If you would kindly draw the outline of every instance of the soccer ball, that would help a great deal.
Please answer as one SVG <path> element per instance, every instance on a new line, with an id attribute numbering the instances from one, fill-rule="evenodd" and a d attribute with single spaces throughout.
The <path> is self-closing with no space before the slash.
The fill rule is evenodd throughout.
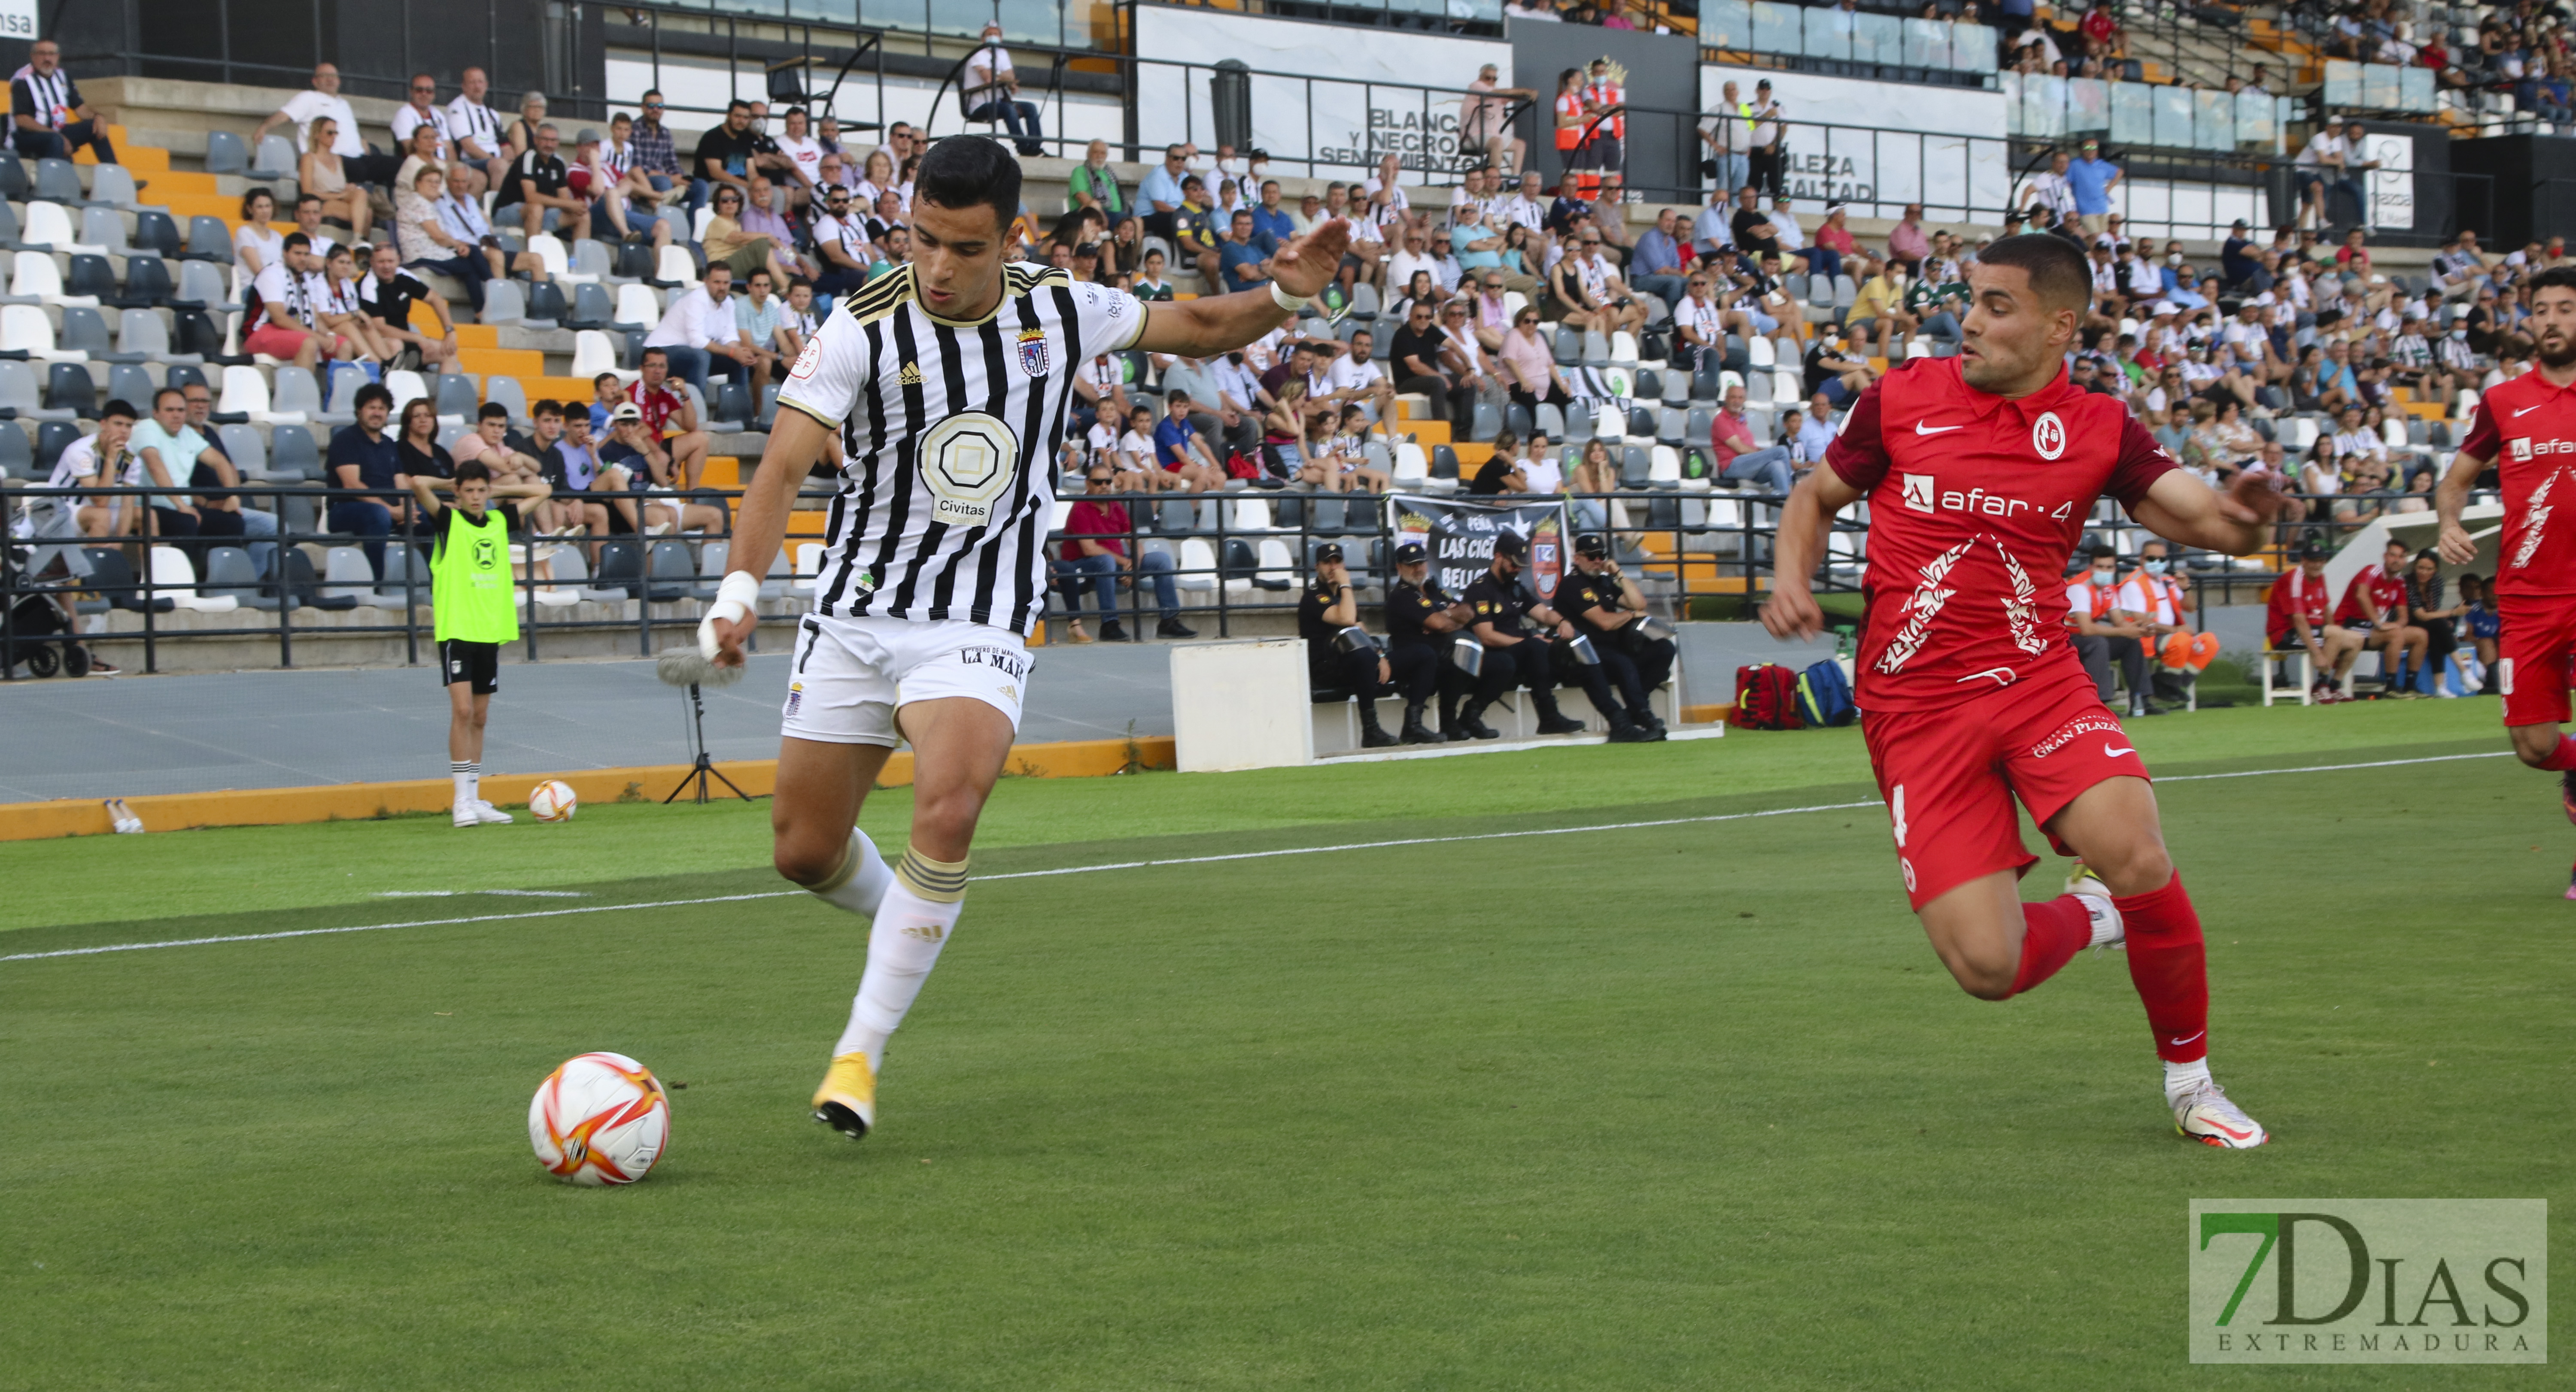
<path id="1" fill-rule="evenodd" d="M 551 779 L 540 782 L 531 790 L 528 806 L 533 817 L 539 822 L 559 822 L 571 820 L 578 808 L 578 796 L 567 783 Z"/>
<path id="2" fill-rule="evenodd" d="M 547 1171 L 575 1185 L 614 1187 L 643 1179 L 667 1147 L 670 1117 L 666 1093 L 649 1069 L 632 1058 L 609 1052 L 591 1052 L 570 1059 L 556 1069 L 537 1089 L 529 1110 L 529 1134 L 537 1159 Z"/>

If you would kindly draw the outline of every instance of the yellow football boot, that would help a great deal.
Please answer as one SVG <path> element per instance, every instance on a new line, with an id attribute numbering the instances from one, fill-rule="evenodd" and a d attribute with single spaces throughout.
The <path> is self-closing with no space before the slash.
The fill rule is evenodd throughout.
<path id="1" fill-rule="evenodd" d="M 855 1052 L 834 1057 L 825 1079 L 813 1099 L 814 1119 L 844 1134 L 853 1141 L 862 1140 L 874 1124 L 876 1076 L 864 1053 Z"/>

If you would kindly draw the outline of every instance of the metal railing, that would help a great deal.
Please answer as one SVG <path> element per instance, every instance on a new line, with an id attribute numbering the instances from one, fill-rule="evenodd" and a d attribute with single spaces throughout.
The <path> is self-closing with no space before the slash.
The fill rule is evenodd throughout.
<path id="1" fill-rule="evenodd" d="M 326 592 L 355 581 L 285 581 L 285 550 L 303 543 L 356 548 L 367 537 L 284 528 L 274 537 L 18 539 L 0 583 L 0 651 L 10 655 L 9 680 L 33 644 L 140 644 L 143 672 L 159 671 L 167 645 L 242 639 L 274 640 L 279 668 L 296 666 L 298 640 L 400 637 L 406 666 L 423 663 L 433 634 L 426 544 L 393 531 L 384 544 L 415 548 L 399 585 L 380 579 L 355 599 Z M 1273 633 L 1294 613 L 1315 545 L 1341 543 L 1356 583 L 1381 599 L 1390 580 L 1396 521 L 1385 495 L 1307 493 L 1254 489 L 1194 494 L 1080 494 L 1084 499 L 1124 504 L 1130 525 L 1088 539 L 1120 542 L 1131 563 L 1149 548 L 1168 552 L 1182 619 L 1214 622 L 1214 637 L 1232 636 L 1242 624 Z M 1781 494 L 1722 484 L 1558 494 L 1576 531 L 1603 531 L 1660 614 L 1677 619 L 1748 619 L 1771 582 Z M 541 581 L 534 562 L 516 565 L 523 660 L 564 655 L 554 641 L 575 633 L 633 633 L 638 657 L 695 630 L 713 580 L 651 574 L 652 547 L 669 541 L 696 548 L 729 539 L 725 533 L 514 539 L 514 545 L 630 548 L 640 573 L 620 580 Z M 2279 575 L 2300 540 L 2349 536 L 2409 495 L 2300 494 L 2309 511 L 2305 523 L 2278 527 L 2274 545 L 2251 563 L 2185 549 L 2181 565 L 2201 605 L 2251 602 Z M 257 542 L 279 545 L 277 562 L 263 578 L 236 586 L 199 575 L 186 583 L 155 579 L 149 547 L 198 551 Z M 20 601 L 57 596 L 140 615 L 134 629 L 38 635 L 19 631 Z M 1812 582 L 1820 592 L 1856 591 L 1866 574 L 1869 524 L 1864 504 L 1833 520 L 1833 544 Z M 29 576 L 23 563 L 30 549 L 57 545 L 126 554 L 130 578 Z M 1059 533 L 1048 542 L 1052 619 L 1098 614 L 1089 577 L 1066 575 L 1054 566 L 1070 538 Z M 286 515 L 287 498 L 399 500 L 409 494 L 251 484 L 227 491 Z M 1119 577 L 1120 614 L 1141 635 L 1161 614 L 1150 575 L 1130 569 Z M 196 490 L 121 487 L 93 490 L 11 489 L 11 500 L 196 497 Z M 1300 500 L 1296 523 L 1253 527 L 1236 525 L 1233 502 Z M 2105 502 L 2086 525 L 2096 539 L 2143 541 L 2146 531 Z M 211 612 L 181 627 L 165 620 L 214 590 L 240 600 L 237 622 Z M 608 615 L 590 598 L 560 607 L 538 595 L 575 587 L 625 592 Z M 811 593 L 793 581 L 762 616 L 782 623 L 805 611 Z M 1186 526 L 1155 526 L 1158 511 L 1185 502 L 1192 516 Z M 1316 505 L 1339 498 L 1344 513 L 1335 525 L 1318 526 Z M 1474 495 L 1416 485 L 1394 490 L 1475 503 Z M 386 614 L 382 621 L 315 621 L 324 612 Z M 585 494 L 584 499 L 673 500 L 673 494 Z M 1210 561 L 1181 565 L 1191 540 L 1207 544 Z M 1285 567 L 1259 549 L 1271 541 L 1287 547 Z M 1517 493 L 1491 501 L 1527 506 L 1542 497 Z M 812 539 L 790 535 L 788 551 Z M 1208 519 L 1198 503 L 1217 502 Z"/>
<path id="2" fill-rule="evenodd" d="M 115 500 L 151 510 L 155 499 L 195 502 L 218 491 L 279 519 L 275 534 L 47 536 L 12 539 L 5 586 L 0 586 L 0 641 L 16 642 L 17 603 L 31 595 L 76 594 L 87 614 L 122 610 L 139 614 L 139 628 L 64 635 L 77 641 L 140 642 L 145 673 L 159 671 L 162 645 L 197 640 L 275 639 L 279 668 L 296 666 L 296 640 L 401 637 L 407 663 L 418 663 L 434 632 L 427 615 L 431 595 L 430 544 L 409 522 L 395 521 L 383 537 L 327 530 L 332 505 L 354 500 L 409 504 L 410 492 L 247 482 L 225 488 L 133 486 L 67 489 L 11 486 L 3 496 L 12 505 L 54 500 L 73 506 Z M 633 631 L 638 655 L 650 655 L 656 630 L 694 628 L 699 614 L 675 609 L 714 579 L 651 575 L 652 547 L 666 541 L 698 546 L 731 539 L 726 533 L 607 534 L 565 538 L 513 533 L 511 540 L 524 655 L 531 661 L 543 656 L 546 638 L 580 632 Z M 398 583 L 377 565 L 369 582 L 332 579 L 326 561 L 309 580 L 289 576 L 288 552 L 307 543 L 332 550 L 382 545 L 388 567 L 397 548 L 411 548 Z M 583 491 L 579 501 L 672 505 L 712 496 L 737 501 L 740 490 L 695 489 L 687 492 Z M 246 551 L 276 546 L 269 566 L 244 580 L 213 576 L 212 552 L 228 548 Z M 623 589 L 633 612 L 611 617 L 582 613 L 559 597 L 566 591 Z M 59 546 L 91 553 L 92 576 L 57 575 L 50 553 L 43 573 L 28 575 L 23 559 Z M 537 576 L 561 547 L 585 551 L 587 579 L 561 582 Z M 189 558 L 189 580 L 157 578 L 152 551 L 173 548 Z M 634 577 L 603 581 L 598 558 L 618 548 L 636 556 Z M 382 621 L 296 622 L 305 613 L 387 613 Z M 128 576 L 102 579 L 97 570 L 104 552 L 118 553 Z M 287 520 L 309 506 L 321 527 L 311 530 L 287 526 Z M 184 626 L 165 625 L 161 619 L 185 608 L 205 617 Z M 251 616 L 230 624 L 212 621 L 230 613 Z M 326 593 L 361 588 L 362 596 Z"/>

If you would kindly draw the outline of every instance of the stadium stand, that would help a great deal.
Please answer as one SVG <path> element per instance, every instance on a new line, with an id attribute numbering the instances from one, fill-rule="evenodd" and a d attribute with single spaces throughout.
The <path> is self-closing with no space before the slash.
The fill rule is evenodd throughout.
<path id="1" fill-rule="evenodd" d="M 2480 391 L 2527 366 L 2530 343 L 2515 330 L 2521 280 L 2566 258 L 2557 241 L 2491 249 L 2464 228 L 2439 246 L 2369 227 L 2333 168 L 2304 227 L 2301 158 L 2356 115 L 2372 130 L 2554 131 L 2569 119 L 2563 20 L 2527 7 L 2038 5 L 2026 19 L 1979 6 L 1564 5 L 1516 0 L 1452 18 L 1463 29 L 1540 18 L 1693 35 L 1705 62 L 1767 68 L 1793 100 L 1801 76 L 1867 75 L 2002 87 L 2011 124 L 1990 134 L 2017 173 L 2006 206 L 1941 210 L 1715 196 L 1708 204 L 1621 194 L 1615 169 L 1524 192 L 1495 170 L 1402 171 L 1391 186 L 1352 168 L 1277 174 L 1278 202 L 1234 150 L 1063 148 L 1028 160 L 1027 257 L 1158 295 L 1195 296 L 1232 237 L 1218 220 L 1254 211 L 1254 253 L 1340 209 L 1369 225 L 1349 275 L 1297 324 L 1230 365 L 1112 354 L 1087 371 L 1081 426 L 1058 462 L 1076 495 L 1083 466 L 1106 458 L 1128 483 L 1161 471 L 1129 445 L 1128 410 L 1186 387 L 1230 498 L 1276 497 L 1278 508 L 1135 507 L 1134 544 L 1173 557 L 1186 607 L 1234 630 L 1275 631 L 1291 607 L 1267 548 L 1302 557 L 1324 536 L 1386 536 L 1386 509 L 1348 494 L 1389 488 L 1476 494 L 1488 474 L 1571 496 L 1577 521 L 1608 531 L 1677 612 L 1759 589 L 1777 495 L 1767 475 L 1730 476 L 1735 457 L 1785 449 L 1790 476 L 1811 467 L 1843 401 L 1895 363 L 1956 353 L 1963 267 L 2018 214 L 2100 248 L 2099 299 L 2074 370 L 2129 403 L 2185 465 L 2218 482 L 2277 453 L 2306 497 L 2307 527 L 2341 533 L 2420 507 Z M 342 223 L 241 221 L 254 188 L 296 210 L 295 145 L 257 120 L 301 98 L 281 88 L 190 100 L 179 82 L 129 94 L 94 77 L 90 101 L 154 124 L 104 126 L 121 161 L 0 159 L 0 242 L 11 249 L 0 330 L 0 466 L 16 489 L 45 484 L 62 443 L 39 431 L 192 378 L 213 384 L 220 445 L 296 539 L 284 547 L 341 597 L 372 584 L 378 604 L 335 608 L 302 602 L 279 560 L 244 582 L 227 555 L 225 595 L 266 586 L 261 633 L 202 609 L 209 553 L 131 535 L 148 510 L 125 498 L 119 531 L 92 541 L 155 585 L 187 563 L 191 614 L 90 614 L 102 637 L 139 636 L 145 666 L 200 634 L 227 659 L 310 628 L 363 657 L 416 652 L 420 616 L 380 607 L 390 593 L 427 601 L 397 544 L 383 574 L 347 575 L 354 537 L 329 531 L 320 457 L 363 381 L 431 400 L 450 444 L 488 402 L 506 408 L 510 448 L 533 456 L 531 408 L 553 400 L 604 418 L 676 298 L 701 286 L 713 244 L 734 267 L 733 328 L 770 375 L 832 305 L 810 283 L 847 262 L 872 277 L 901 259 L 910 130 L 834 152 L 853 197 L 839 219 L 807 188 L 734 221 L 641 175 L 663 140 L 684 172 L 699 133 L 637 129 L 635 144 L 604 150 L 592 117 L 561 117 L 557 166 L 502 129 L 509 178 L 581 175 L 618 190 L 630 235 L 528 235 L 492 181 L 459 159 L 426 198 L 380 155 L 347 162 L 424 294 L 398 300 L 399 327 L 455 348 L 441 369 L 365 344 L 373 276 L 320 289 L 294 312 L 354 362 L 280 358 L 252 306 L 289 233 L 346 238 Z M 531 537 L 521 576 L 563 642 L 653 643 L 653 627 L 688 623 L 722 522 L 636 548 L 585 535 Z M 709 439 L 700 501 L 722 505 L 760 453 L 775 400 L 768 383 L 718 378 L 690 402 Z M 2136 193 L 2188 157 L 2240 171 L 2247 223 L 2192 222 Z M 1451 356 L 1426 375 L 1403 363 L 1414 299 L 1463 311 Z M 2232 596 L 2277 574 L 2286 553 L 2243 560 L 2185 556 L 2185 567 Z M 2098 213 L 2085 198 L 2088 140 L 2137 173 Z M 1170 172 L 1199 176 L 1200 202 L 1141 218 Z M 800 576 L 827 498 L 815 483 L 790 532 Z M 387 149 L 394 102 L 360 96 L 353 125 Z M 1865 565 L 1865 517 L 1838 550 L 1832 583 L 1855 584 Z M 753 303 L 743 271 L 776 264 L 794 273 Z M 1297 344 L 1316 348 L 1312 391 L 1286 371 Z M 2100 536 L 2126 555 L 2138 534 L 2106 510 Z M 782 617 L 804 601 L 783 582 L 767 605 Z M 1605 471 L 1583 464 L 1595 439 L 1614 447 Z M 1353 567 L 1373 593 L 1385 567 Z"/>

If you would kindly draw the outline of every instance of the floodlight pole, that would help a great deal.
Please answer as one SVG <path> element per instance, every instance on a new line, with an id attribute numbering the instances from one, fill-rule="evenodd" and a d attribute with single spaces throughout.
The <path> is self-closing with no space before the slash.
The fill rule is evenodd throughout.
<path id="1" fill-rule="evenodd" d="M 691 710 L 690 725 L 690 742 L 693 753 L 691 769 L 663 801 L 666 806 L 695 783 L 695 804 L 704 805 L 710 801 L 709 777 L 719 780 L 741 800 L 750 801 L 750 797 L 715 767 L 706 746 L 703 733 L 703 703 L 700 685 L 692 682 L 686 689 Z"/>

